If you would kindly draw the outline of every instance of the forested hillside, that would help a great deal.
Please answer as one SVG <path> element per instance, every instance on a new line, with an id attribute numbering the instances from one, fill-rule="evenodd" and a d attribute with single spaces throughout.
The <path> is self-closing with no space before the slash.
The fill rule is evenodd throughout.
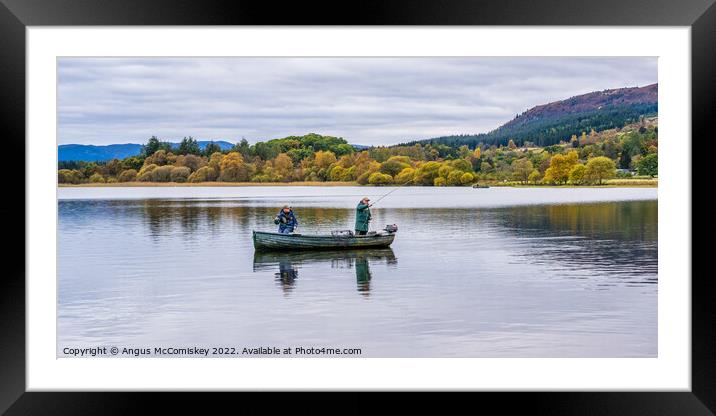
<path id="1" fill-rule="evenodd" d="M 612 89 L 575 96 L 568 99 L 537 106 L 518 115 L 512 120 L 492 131 L 484 134 L 447 136 L 407 143 L 408 145 L 418 143 L 442 144 L 452 147 L 466 145 L 472 148 L 480 144 L 491 145 L 505 145 L 512 139 L 517 145 L 538 146 L 549 146 L 569 139 L 572 135 L 591 130 L 600 131 L 621 127 L 637 121 L 644 116 L 655 116 L 658 112 L 658 83 L 639 88 L 628 88 Z"/>

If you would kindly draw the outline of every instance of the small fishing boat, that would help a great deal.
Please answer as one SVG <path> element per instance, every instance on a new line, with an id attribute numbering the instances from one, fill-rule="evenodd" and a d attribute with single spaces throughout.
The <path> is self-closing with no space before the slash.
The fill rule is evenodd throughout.
<path id="1" fill-rule="evenodd" d="M 388 247 L 394 240 L 397 226 L 391 225 L 380 231 L 369 232 L 365 235 L 356 235 L 350 230 L 333 231 L 329 234 L 301 234 L 297 233 L 285 234 L 274 232 L 253 231 L 253 243 L 255 249 L 264 251 L 288 249 L 293 250 L 326 250 L 371 248 Z"/>
<path id="2" fill-rule="evenodd" d="M 474 184 L 472 187 L 476 189 L 486 189 L 490 187 L 486 185 L 485 185 Z"/>

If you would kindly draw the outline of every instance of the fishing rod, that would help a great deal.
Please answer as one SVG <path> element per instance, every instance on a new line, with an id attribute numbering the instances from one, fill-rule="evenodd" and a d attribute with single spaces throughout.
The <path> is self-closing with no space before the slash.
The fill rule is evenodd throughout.
<path id="1" fill-rule="evenodd" d="M 374 205 L 381 200 L 386 197 L 393 192 L 394 192 L 399 189 L 403 186 L 407 184 L 412 182 L 413 181 L 412 179 L 400 185 L 394 189 L 382 196 L 370 205 L 372 206 Z"/>
<path id="2" fill-rule="evenodd" d="M 390 194 L 401 188 L 403 186 L 407 184 L 412 182 L 413 181 L 412 179 L 400 185 L 394 189 L 385 194 L 379 198 L 374 202 L 371 204 L 369 204 L 369 207 L 374 205 L 381 200 L 386 197 Z"/>

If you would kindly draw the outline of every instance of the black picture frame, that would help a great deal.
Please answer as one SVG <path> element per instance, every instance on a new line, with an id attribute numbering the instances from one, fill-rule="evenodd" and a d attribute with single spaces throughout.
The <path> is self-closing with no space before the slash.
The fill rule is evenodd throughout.
<path id="1" fill-rule="evenodd" d="M 121 25 L 286 25 L 302 24 L 357 25 L 452 25 L 691 26 L 692 92 L 692 137 L 713 137 L 713 122 L 716 118 L 716 70 L 716 7 L 713 0 L 607 0 L 598 2 L 585 0 L 513 0 L 491 3 L 466 0 L 444 1 L 386 1 L 374 0 L 352 3 L 296 2 L 284 5 L 267 2 L 174 0 L 140 1 L 78 0 L 0 0 L 0 114 L 9 174 L 5 187 L 10 196 L 0 207 L 5 231 L 4 259 L 7 271 L 0 281 L 0 410 L 12 414 L 63 414 L 130 414 L 146 408 L 148 395 L 140 393 L 26 393 L 25 358 L 25 186 L 18 177 L 32 167 L 32 157 L 25 153 L 25 116 L 26 26 Z M 679 414 L 708 415 L 716 410 L 716 295 L 710 273 L 692 273 L 692 387 L 690 392 L 662 392 L 480 393 L 477 398 L 481 409 L 496 403 L 502 411 L 520 410 L 535 414 Z M 174 406 L 207 405 L 234 401 L 225 396 L 209 398 L 174 394 L 170 400 Z M 710 247 L 697 244 L 692 232 L 692 269 Z M 695 204 L 692 186 L 692 218 L 710 208 L 705 204 Z M 355 409 L 372 410 L 368 402 L 350 397 Z M 286 402 L 295 407 L 304 406 L 310 398 L 294 398 Z M 424 409 L 427 394 L 409 400 Z M 275 404 L 263 397 L 259 409 L 271 409 Z M 699 233 L 707 233 L 713 226 L 699 227 Z M 242 400 L 241 409 L 248 410 L 250 405 Z M 448 408 L 444 402 L 440 408 L 443 412 Z"/>

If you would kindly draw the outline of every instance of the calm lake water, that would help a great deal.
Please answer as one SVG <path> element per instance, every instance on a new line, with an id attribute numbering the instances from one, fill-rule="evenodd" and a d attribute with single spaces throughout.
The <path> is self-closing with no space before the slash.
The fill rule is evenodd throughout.
<path id="1" fill-rule="evenodd" d="M 376 198 L 394 188 L 338 187 L 215 187 L 207 188 L 60 188 L 58 207 L 58 356 L 65 357 L 64 348 L 111 347 L 237 348 L 279 347 L 360 348 L 363 357 L 657 357 L 657 190 L 653 188 L 489 188 L 401 188 L 373 207 L 373 230 L 395 223 L 400 227 L 391 249 L 341 252 L 297 253 L 254 253 L 250 230 L 276 230 L 272 219 L 282 204 L 292 203 L 303 234 L 353 228 L 355 206 L 362 195 Z"/>

